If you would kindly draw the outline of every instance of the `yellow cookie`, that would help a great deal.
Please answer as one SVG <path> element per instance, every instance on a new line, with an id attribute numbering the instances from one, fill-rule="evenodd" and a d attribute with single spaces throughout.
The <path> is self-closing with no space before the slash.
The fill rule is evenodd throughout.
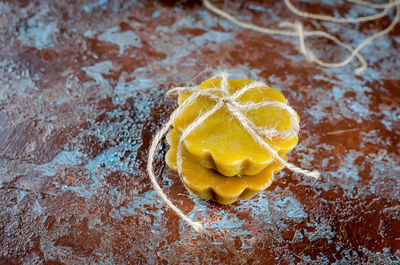
<path id="1" fill-rule="evenodd" d="M 196 195 L 202 199 L 215 201 L 221 204 L 230 204 L 238 200 L 242 200 L 250 198 L 271 185 L 275 173 L 279 172 L 284 167 L 275 161 L 255 175 L 247 175 L 227 177 L 219 173 L 212 169 L 204 168 L 183 146 L 182 155 L 182 173 L 181 178 L 187 188 Z M 166 164 L 177 173 L 177 148 L 181 134 L 177 129 L 172 129 L 167 135 L 167 141 L 171 147 L 166 155 Z M 285 154 L 279 154 L 285 161 L 286 159 Z"/>
<path id="2" fill-rule="evenodd" d="M 249 175 L 253 175 L 259 173 L 269 165 L 275 161 L 269 152 L 252 138 L 235 117 L 231 115 L 226 106 L 223 107 L 210 116 L 189 134 L 184 141 L 184 145 L 187 150 L 198 162 L 202 167 L 216 170 L 224 176 Z M 245 113 L 246 117 L 252 121 L 256 126 L 268 129 L 274 128 L 280 132 L 290 129 L 293 125 L 291 122 L 289 113 L 282 108 L 270 106 L 263 106 Z M 173 120 L 173 127 L 181 132 L 185 130 L 199 115 L 211 109 L 217 102 L 207 97 L 201 96 L 194 101 L 194 103 L 184 108 L 179 116 Z M 236 101 L 243 104 L 251 102 L 256 103 L 264 101 L 277 101 L 285 103 L 286 99 L 281 92 L 266 86 L 252 88 L 239 97 Z M 282 154 L 288 152 L 296 146 L 298 139 L 297 134 L 283 139 L 264 139 L 276 152 Z M 247 85 L 254 82 L 248 79 L 235 79 L 228 81 L 229 85 L 229 94 L 232 94 Z M 202 83 L 198 89 L 216 88 L 220 89 L 221 79 L 210 79 Z M 180 105 L 192 94 L 189 92 L 184 92 L 179 95 L 178 102 Z M 221 98 L 222 93 L 217 91 L 212 93 Z"/>

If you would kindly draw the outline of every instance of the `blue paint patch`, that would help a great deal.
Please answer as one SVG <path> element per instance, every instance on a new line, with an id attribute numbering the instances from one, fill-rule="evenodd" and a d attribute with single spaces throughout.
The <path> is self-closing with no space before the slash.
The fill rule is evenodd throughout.
<path id="1" fill-rule="evenodd" d="M 235 38 L 235 33 L 222 32 L 211 30 L 202 35 L 191 39 L 191 43 L 192 42 L 197 46 L 201 47 L 207 45 L 211 43 L 224 43 Z"/>
<path id="2" fill-rule="evenodd" d="M 266 7 L 251 3 L 250 3 L 246 5 L 246 9 L 257 11 L 264 25 L 269 25 L 272 23 L 276 22 L 278 23 L 282 21 L 280 17 L 278 16 L 279 12 L 277 12 L 277 9 L 270 8 L 266 8 Z M 252 18 L 250 18 L 245 20 L 249 21 L 251 21 L 254 19 Z M 275 5 L 276 8 L 282 7 L 279 5 Z"/>
<path id="3" fill-rule="evenodd" d="M 21 190 L 18 192 L 17 199 L 17 200 L 14 206 L 13 205 L 13 210 L 16 211 L 18 211 L 19 207 L 19 206 L 21 202 L 25 197 L 25 196 L 29 193 L 23 190 Z"/>
<path id="4" fill-rule="evenodd" d="M 343 160 L 345 164 L 344 165 L 339 167 L 336 172 L 332 172 L 334 175 L 343 179 L 348 180 L 353 179 L 351 180 L 357 181 L 360 179 L 359 174 L 359 168 L 361 167 L 355 164 L 355 160 L 360 157 L 364 156 L 363 152 L 359 151 L 350 150 L 348 154 L 343 158 Z"/>
<path id="5" fill-rule="evenodd" d="M 381 74 L 381 72 L 377 71 L 372 68 L 368 68 L 362 73 L 362 77 L 364 81 L 372 83 L 372 82 L 376 82 L 378 84 L 382 84 L 383 82 Z M 376 87 L 377 90 L 380 87 Z"/>
<path id="6" fill-rule="evenodd" d="M 86 133 L 96 136 L 99 140 L 104 142 L 108 139 L 120 139 L 112 146 L 103 150 L 94 158 L 86 159 L 83 167 L 86 171 L 89 178 L 90 183 L 86 185 L 76 186 L 62 185 L 62 189 L 72 191 L 83 197 L 90 198 L 98 189 L 104 185 L 104 177 L 110 173 L 118 171 L 130 173 L 136 172 L 136 166 L 135 162 L 136 152 L 141 144 L 141 134 L 143 127 L 143 123 L 134 123 L 129 118 L 129 112 L 117 109 L 108 113 L 108 117 L 112 120 L 117 119 L 117 123 L 113 122 L 97 123 L 93 124 L 94 127 Z M 138 118 L 142 115 L 143 120 L 146 120 L 148 113 L 148 109 L 139 110 L 140 105 L 151 104 L 142 97 L 135 97 L 135 110 Z M 128 150 L 130 151 L 129 157 L 125 159 L 121 159 Z M 118 203 L 118 196 L 113 198 L 117 201 Z"/>
<path id="7" fill-rule="evenodd" d="M 168 55 L 161 63 L 164 64 L 169 65 L 173 65 L 179 63 L 181 59 L 187 56 L 193 55 L 191 54 L 193 53 L 188 50 L 184 50 L 180 49 L 182 50 L 174 50 L 173 53 Z"/>
<path id="8" fill-rule="evenodd" d="M 153 18 L 159 18 L 161 14 L 161 11 L 160 10 L 156 10 L 152 15 Z"/>
<path id="9" fill-rule="evenodd" d="M 102 152 L 92 159 L 88 160 L 85 166 L 84 167 L 88 172 L 93 173 L 98 172 L 101 167 L 100 165 L 104 164 L 106 168 L 112 169 L 117 171 L 119 170 L 125 172 L 130 171 L 128 166 L 126 162 L 120 161 L 121 153 L 121 152 L 114 147 L 110 148 L 102 151 Z"/>
<path id="10" fill-rule="evenodd" d="M 237 30 L 238 28 L 237 26 L 230 22 L 217 16 L 216 16 L 207 10 L 203 10 L 199 9 L 196 13 L 196 17 L 197 15 L 200 19 L 198 21 L 194 20 L 194 16 L 189 20 L 185 18 L 185 19 L 178 22 L 177 26 L 179 26 L 189 28 L 199 28 L 207 30 L 218 25 L 220 25 L 223 29 L 228 31 L 233 30 Z"/>
<path id="11" fill-rule="evenodd" d="M 398 250 L 397 249 L 396 253 L 391 253 L 393 252 L 391 248 L 388 248 L 384 247 L 381 252 L 373 252 L 366 248 L 360 245 L 359 250 L 359 251 L 363 253 L 368 259 L 368 260 L 375 261 L 372 263 L 377 264 L 400 264 L 400 259 L 399 261 L 400 255 L 400 251 Z"/>
<path id="12" fill-rule="evenodd" d="M 342 70 L 328 68 L 324 71 L 331 77 L 316 75 L 312 79 L 325 81 L 330 83 L 333 85 L 331 91 L 323 90 L 319 88 L 315 88 L 312 93 L 315 97 L 316 103 L 308 109 L 308 113 L 313 117 L 313 122 L 318 124 L 321 120 L 325 119 L 331 122 L 334 122 L 339 119 L 346 118 L 355 120 L 360 123 L 369 118 L 376 113 L 370 110 L 369 106 L 371 102 L 369 93 L 371 90 L 366 84 L 367 80 L 361 80 L 350 75 Z M 345 92 L 351 92 L 355 93 L 355 98 L 345 97 Z M 326 107 L 332 105 L 337 111 L 334 112 L 326 110 Z"/>
<path id="13" fill-rule="evenodd" d="M 127 206 L 123 206 L 119 207 L 119 206 L 114 207 L 110 213 L 110 217 L 118 219 L 121 219 L 126 216 L 132 216 L 144 213 L 148 213 L 150 215 L 157 217 L 158 222 L 162 222 L 163 216 L 163 212 L 162 208 L 165 207 L 164 203 L 158 198 L 158 194 L 152 190 L 151 191 L 144 193 L 139 196 L 134 196 L 130 198 L 130 203 L 127 203 Z M 148 210 L 149 207 L 152 210 Z"/>
<path id="14" fill-rule="evenodd" d="M 126 31 L 120 32 L 120 28 L 118 27 L 112 27 L 103 32 L 102 34 L 98 36 L 98 40 L 115 44 L 119 46 L 119 55 L 121 56 L 125 51 L 126 50 L 133 47 L 138 48 L 142 48 L 143 44 L 141 39 L 138 35 L 131 31 Z"/>
<path id="15" fill-rule="evenodd" d="M 21 190 L 18 195 L 17 202 L 16 206 L 17 205 L 22 201 L 25 196 L 25 195 L 29 194 L 25 191 L 23 190 Z"/>
<path id="16" fill-rule="evenodd" d="M 395 192 L 400 192 L 398 189 L 394 189 L 396 186 L 400 188 L 400 182 L 397 180 L 400 176 L 397 172 L 399 167 L 399 162 L 394 155 L 389 153 L 386 149 L 381 149 L 376 153 L 371 153 L 367 155 L 370 160 L 372 165 L 371 172 L 373 177 L 373 181 L 380 181 L 378 180 L 384 181 L 382 184 L 385 184 L 385 180 L 387 181 L 390 180 L 394 181 L 395 185 L 391 187 Z M 386 183 L 388 186 L 389 182 Z"/>
<path id="17" fill-rule="evenodd" d="M 392 124 L 400 121 L 400 108 L 393 108 L 395 109 L 391 111 L 387 110 L 386 109 L 381 111 L 382 114 L 384 114 L 384 118 L 381 121 L 382 124 L 390 131 L 392 131 Z M 400 132 L 396 131 L 397 134 L 399 134 Z"/>
<path id="18" fill-rule="evenodd" d="M 304 237 L 303 233 L 301 231 L 297 230 L 296 229 L 294 236 L 293 235 L 293 240 L 302 240 Z"/>
<path id="19" fill-rule="evenodd" d="M 334 231 L 333 231 L 331 226 L 324 222 L 318 222 L 314 220 L 310 221 L 312 222 L 307 223 L 307 226 L 310 227 L 314 228 L 314 231 L 309 231 L 305 230 L 304 232 L 307 236 L 309 241 L 312 242 L 316 241 L 320 239 L 327 239 L 328 243 L 332 243 L 332 239 L 336 236 Z"/>
<path id="20" fill-rule="evenodd" d="M 89 13 L 93 11 L 94 9 L 101 8 L 103 10 L 105 10 L 105 4 L 108 3 L 108 0 L 98 0 L 97 2 L 89 4 L 82 6 L 82 8 L 85 12 Z"/>
<path id="21" fill-rule="evenodd" d="M 345 90 L 342 89 L 337 86 L 334 86 L 332 89 L 333 96 L 336 101 L 337 101 L 343 98 L 344 94 L 345 94 Z"/>
<path id="22" fill-rule="evenodd" d="M 325 6 L 331 7 L 333 9 L 337 7 L 337 5 L 342 5 L 344 1 L 342 0 L 330 1 L 332 0 L 317 0 L 319 1 L 313 0 L 302 0 L 302 2 L 307 3 L 318 3 Z"/>
<path id="23" fill-rule="evenodd" d="M 54 46 L 51 36 L 58 30 L 57 28 L 58 22 L 52 22 L 45 24 L 41 22 L 37 22 L 35 25 L 29 26 L 29 22 L 27 28 L 22 28 L 24 27 L 19 28 L 19 40 L 27 44 L 33 43 L 34 47 L 40 50 L 45 48 Z"/>
<path id="24" fill-rule="evenodd" d="M 218 211 L 218 216 L 222 216 L 222 220 L 218 221 L 219 222 L 214 225 L 208 227 L 210 228 L 227 229 L 238 229 L 243 227 L 243 225 L 245 222 L 244 220 L 240 220 L 237 216 L 228 214 L 224 211 L 220 211 L 219 213 Z"/>
<path id="25" fill-rule="evenodd" d="M 256 220 L 257 226 L 268 234 L 275 241 L 279 243 L 284 242 L 283 233 L 289 222 L 294 222 L 299 223 L 304 222 L 307 215 L 304 211 L 303 206 L 299 201 L 294 198 L 292 193 L 288 190 L 283 190 L 278 187 L 271 191 L 267 190 L 263 192 L 259 193 L 259 195 L 250 200 L 242 201 L 240 206 L 236 207 L 236 211 L 241 212 L 250 213 L 252 217 Z"/>
<path id="26" fill-rule="evenodd" d="M 110 70 L 114 67 L 112 61 L 107 60 L 98 63 L 91 66 L 82 67 L 82 69 L 88 76 L 93 78 L 95 80 L 96 84 L 102 84 L 106 86 L 108 86 L 108 80 L 103 77 L 103 74 L 110 74 Z"/>
<path id="27" fill-rule="evenodd" d="M 367 132 L 361 132 L 360 135 L 362 139 L 362 142 L 360 146 L 362 148 L 364 148 L 368 142 L 369 143 L 385 146 L 383 145 L 391 143 L 383 141 L 379 135 L 377 130 L 371 130 Z"/>
<path id="28" fill-rule="evenodd" d="M 384 119 L 380 121 L 385 127 L 388 131 L 392 131 L 392 122 L 390 121 L 388 121 Z M 396 133 L 398 133 L 397 130 Z"/>
<path id="29" fill-rule="evenodd" d="M 145 120 L 145 115 L 150 115 L 150 111 L 151 107 L 154 103 L 154 98 L 165 97 L 164 90 L 160 89 L 160 85 L 165 83 L 168 76 L 165 76 L 165 80 L 161 80 L 158 77 L 157 82 L 153 79 L 152 72 L 147 71 L 147 67 L 138 67 L 130 74 L 136 78 L 128 82 L 121 80 L 118 83 L 114 88 L 115 98 L 114 96 L 112 100 L 114 104 L 123 104 L 127 98 L 134 97 L 134 102 L 135 110 L 140 113 L 136 113 L 138 120 Z M 146 93 L 143 93 L 144 91 L 151 92 L 150 94 Z"/>
<path id="30" fill-rule="evenodd" d="M 109 195 L 109 202 L 111 206 L 116 207 L 117 207 L 122 204 L 124 196 L 118 191 L 114 189 L 110 189 L 108 193 Z"/>
<path id="31" fill-rule="evenodd" d="M 362 104 L 356 101 L 349 103 L 349 107 L 353 112 L 358 114 L 360 116 L 365 119 L 366 118 L 371 114 L 371 112 L 368 105 Z"/>
<path id="32" fill-rule="evenodd" d="M 266 215 L 270 215 L 270 206 L 269 199 L 264 193 L 260 193 L 254 200 L 254 203 L 252 200 L 244 201 L 243 200 L 242 205 L 235 208 L 239 211 L 247 211 L 248 209 L 252 209 L 252 215 L 255 216 L 259 214 L 260 213 L 262 213 Z"/>
<path id="33" fill-rule="evenodd" d="M 41 213 L 42 212 L 42 208 L 40 204 L 36 198 L 33 208 L 33 212 L 37 213 Z"/>
<path id="34" fill-rule="evenodd" d="M 302 208 L 303 208 L 301 203 L 292 197 L 286 197 L 282 199 L 280 199 L 275 202 L 274 209 L 280 212 L 284 212 L 287 218 L 294 219 L 302 218 L 306 218 L 307 214 L 304 212 Z"/>
<path id="35" fill-rule="evenodd" d="M 37 167 L 38 170 L 42 171 L 42 174 L 46 176 L 53 176 L 55 175 L 57 171 L 57 167 L 60 165 L 70 165 L 74 166 L 79 165 L 82 161 L 82 152 L 78 151 L 65 151 L 63 150 L 58 153 L 53 159 L 53 160 L 48 163 L 42 164 L 38 166 Z"/>
<path id="36" fill-rule="evenodd" d="M 71 191 L 75 193 L 76 193 L 77 196 L 85 198 L 89 198 L 93 196 L 94 193 L 97 189 L 99 181 L 97 180 L 88 185 L 80 186 L 74 186 L 64 185 L 66 184 L 61 185 L 61 190 L 64 191 Z"/>
<path id="37" fill-rule="evenodd" d="M 376 9 L 370 8 L 366 6 L 354 4 L 355 5 L 351 5 L 351 7 L 347 14 L 345 14 L 345 17 L 348 18 L 353 18 L 363 16 L 376 15 L 377 11 Z M 380 9 L 379 11 L 381 11 Z"/>
<path id="38" fill-rule="evenodd" d="M 247 78 L 253 80 L 259 81 L 263 81 L 265 82 L 266 81 L 259 77 L 259 75 L 261 72 L 261 70 L 254 68 L 252 68 L 246 63 L 236 67 L 231 67 L 227 70 L 230 79 L 241 78 Z M 215 75 L 222 71 L 219 70 L 221 69 L 217 69 L 212 73 Z"/>

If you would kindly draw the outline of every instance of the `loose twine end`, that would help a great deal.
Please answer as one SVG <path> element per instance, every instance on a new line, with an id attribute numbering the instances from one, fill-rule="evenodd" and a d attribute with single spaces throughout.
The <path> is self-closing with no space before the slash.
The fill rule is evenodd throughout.
<path id="1" fill-rule="evenodd" d="M 321 176 L 320 172 L 316 170 L 313 170 L 309 176 L 316 179 L 319 179 Z"/>
<path id="2" fill-rule="evenodd" d="M 211 237 L 211 236 L 210 232 L 207 231 L 202 224 L 198 222 L 194 222 L 192 225 L 192 228 L 198 233 L 203 234 L 209 237 Z"/>

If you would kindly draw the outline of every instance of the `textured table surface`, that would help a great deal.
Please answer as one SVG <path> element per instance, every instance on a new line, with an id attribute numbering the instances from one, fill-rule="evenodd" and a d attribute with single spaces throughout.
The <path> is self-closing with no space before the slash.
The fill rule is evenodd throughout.
<path id="1" fill-rule="evenodd" d="M 241 29 L 209 12 L 198 1 L 77 1 L 2 1 L 0 7 L 0 264 L 332 264 L 398 264 L 400 260 L 400 90 L 400 25 L 362 50 L 370 66 L 360 77 L 355 75 L 356 61 L 343 68 L 324 69 L 309 62 L 299 53 L 297 38 L 269 36 Z M 262 81 L 283 92 L 302 119 L 299 145 L 289 154 L 289 161 L 307 169 L 318 169 L 323 173 L 320 180 L 309 179 L 286 170 L 277 175 L 272 186 L 253 199 L 224 206 L 189 197 L 177 176 L 164 165 L 163 158 L 168 145 L 161 144 L 155 166 L 162 187 L 173 202 L 192 218 L 201 222 L 217 235 L 215 241 L 195 233 L 168 208 L 153 190 L 145 170 L 149 144 L 153 136 L 176 106 L 175 100 L 167 98 L 165 92 L 171 87 L 184 85 L 207 67 L 227 70 L 235 77 L 245 77 Z M 291 21 L 301 20 L 306 28 L 328 30 L 353 46 L 390 23 L 394 15 L 363 24 L 340 24 L 304 20 L 293 15 L 280 1 L 226 1 L 225 8 L 242 19 L 261 25 L 275 27 L 284 19 Z M 371 9 L 338 1 L 293 1 L 301 10 L 348 17 L 375 13 Z M 306 41 L 321 59 L 337 61 L 346 57 L 347 53 L 326 40 L 314 38 Z M 222 0 L 217 5 L 224 8 Z"/>

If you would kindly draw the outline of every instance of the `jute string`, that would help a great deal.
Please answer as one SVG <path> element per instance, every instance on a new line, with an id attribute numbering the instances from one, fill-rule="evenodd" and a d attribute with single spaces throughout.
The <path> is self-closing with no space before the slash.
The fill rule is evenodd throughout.
<path id="1" fill-rule="evenodd" d="M 368 65 L 363 56 L 359 54 L 359 51 L 376 38 L 386 34 L 392 30 L 398 22 L 400 18 L 400 0 L 389 0 L 389 2 L 385 4 L 374 4 L 367 1 L 357 0 L 346 0 L 349 2 L 355 4 L 364 5 L 374 9 L 384 9 L 384 10 L 374 15 L 368 16 L 363 16 L 355 18 L 337 18 L 330 16 L 309 13 L 301 11 L 294 6 L 289 0 L 283 0 L 286 6 L 294 13 L 299 16 L 309 19 L 316 19 L 334 22 L 345 23 L 364 22 L 378 19 L 386 15 L 392 7 L 396 7 L 396 14 L 390 25 L 386 28 L 370 36 L 363 41 L 354 49 L 341 41 L 333 35 L 323 31 L 309 31 L 303 29 L 303 25 L 299 22 L 291 23 L 293 22 L 286 21 L 279 24 L 281 27 L 292 28 L 292 30 L 288 30 L 274 29 L 258 26 L 251 23 L 240 21 L 235 17 L 211 4 L 209 0 L 203 0 L 204 6 L 211 11 L 235 24 L 240 27 L 269 35 L 277 35 L 299 37 L 299 48 L 301 53 L 310 61 L 324 67 L 341 67 L 347 65 L 356 57 L 362 65 L 355 70 L 355 74 L 360 74 L 366 69 Z M 322 61 L 315 56 L 312 50 L 307 47 L 304 40 L 309 37 L 323 37 L 333 41 L 341 47 L 347 50 L 351 53 L 347 58 L 340 62 L 335 63 Z"/>
<path id="2" fill-rule="evenodd" d="M 264 101 L 257 103 L 248 102 L 244 104 L 236 101 L 245 93 L 254 88 L 266 86 L 263 82 L 253 82 L 237 91 L 232 95 L 229 94 L 228 74 L 223 72 L 214 77 L 221 80 L 220 86 L 206 89 L 200 89 L 197 87 L 180 87 L 172 89 L 168 92 L 168 96 L 176 96 L 183 92 L 191 92 L 192 94 L 174 111 L 169 120 L 156 135 L 151 144 L 147 164 L 147 170 L 155 190 L 171 209 L 193 228 L 196 231 L 202 233 L 208 233 L 201 223 L 194 221 L 188 217 L 170 201 L 156 181 L 153 165 L 153 160 L 157 146 L 176 118 L 181 115 L 183 111 L 192 104 L 200 97 L 205 97 L 217 103 L 211 109 L 201 114 L 188 126 L 183 130 L 178 144 L 177 153 L 177 162 L 178 174 L 182 177 L 182 165 L 183 161 L 182 152 L 184 147 L 183 142 L 186 137 L 195 129 L 199 127 L 204 121 L 217 111 L 223 107 L 235 118 L 254 140 L 268 151 L 274 158 L 291 171 L 317 179 L 320 175 L 318 171 L 310 171 L 302 169 L 282 159 L 279 155 L 264 139 L 269 139 L 284 138 L 298 134 L 300 128 L 297 113 L 286 103 L 275 101 Z M 265 128 L 255 125 L 254 122 L 246 117 L 246 112 L 265 106 L 277 107 L 283 109 L 289 114 L 292 126 L 287 131 L 278 131 L 274 128 Z M 217 96 L 215 92 L 222 93 L 222 96 Z"/>

